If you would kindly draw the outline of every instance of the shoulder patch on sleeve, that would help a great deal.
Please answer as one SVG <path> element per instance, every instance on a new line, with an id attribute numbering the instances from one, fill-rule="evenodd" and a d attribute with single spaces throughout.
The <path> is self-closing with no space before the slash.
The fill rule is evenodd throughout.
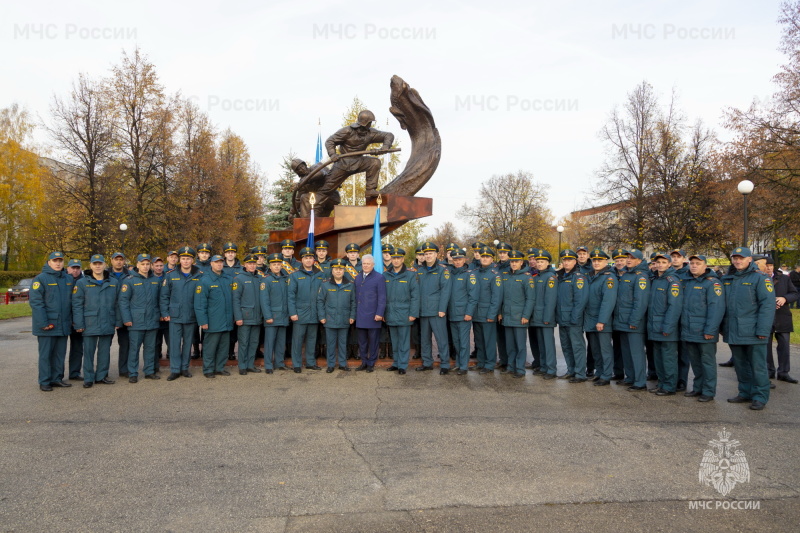
<path id="1" fill-rule="evenodd" d="M 555 287 L 555 278 L 552 276 L 551 276 L 548 281 L 547 286 L 551 289 Z"/>
<path id="2" fill-rule="evenodd" d="M 32 290 L 37 290 L 41 287 L 41 283 L 39 281 L 35 281 L 32 286 Z"/>
<path id="3" fill-rule="evenodd" d="M 766 289 L 767 289 L 770 293 L 774 291 L 772 281 L 768 278 L 765 278 Z"/>
<path id="4" fill-rule="evenodd" d="M 198 294 L 200 294 L 202 291 L 202 285 L 197 285 L 195 292 Z"/>
<path id="5" fill-rule="evenodd" d="M 77 293 L 78 289 L 78 287 L 76 284 L 73 288 L 72 293 L 73 294 Z"/>
<path id="6" fill-rule="evenodd" d="M 127 292 L 128 288 L 128 286 L 127 284 L 123 284 L 121 288 L 121 292 Z"/>
<path id="7" fill-rule="evenodd" d="M 445 279 L 449 279 L 450 277 L 450 273 L 449 269 L 445 268 L 444 271 L 444 277 Z"/>

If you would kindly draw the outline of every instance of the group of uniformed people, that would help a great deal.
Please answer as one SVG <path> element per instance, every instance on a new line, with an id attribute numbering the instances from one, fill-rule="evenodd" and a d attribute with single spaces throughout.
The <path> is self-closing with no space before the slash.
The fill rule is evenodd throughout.
<path id="1" fill-rule="evenodd" d="M 147 253 L 137 255 L 134 267 L 126 269 L 124 254 L 114 253 L 109 267 L 102 255 L 92 255 L 89 268 L 78 277 L 64 273 L 64 253 L 53 252 L 30 289 L 34 333 L 39 339 L 39 384 L 42 391 L 71 385 L 63 380 L 67 339 L 78 332 L 83 340 L 83 387 L 109 383 L 110 349 L 115 333 L 120 346 L 119 374 L 137 383 L 142 352 L 144 379 L 158 379 L 159 334 L 168 339 L 169 381 L 190 376 L 189 360 L 201 337 L 204 376 L 230 375 L 224 366 L 238 341 L 238 373 L 262 372 L 255 365 L 256 354 L 263 349 L 264 370 L 287 369 L 284 358 L 290 353 L 294 372 L 301 373 L 304 353 L 306 368 L 318 370 L 316 356 L 321 344 L 327 359 L 327 372 L 348 371 L 347 355 L 357 333 L 361 364 L 356 370 L 373 371 L 379 341 L 390 344 L 393 363 L 388 370 L 406 374 L 414 340 L 421 371 L 434 369 L 433 338 L 438 348 L 441 375 L 453 371 L 462 376 L 472 369 L 484 374 L 496 371 L 524 378 L 529 343 L 534 361 L 526 366 L 546 380 L 561 378 L 577 384 L 592 378 L 597 387 L 616 381 L 631 391 L 649 391 L 664 397 L 682 391 L 704 403 L 716 395 L 716 347 L 720 333 L 730 346 L 739 384 L 738 396 L 728 400 L 760 411 L 768 401 L 770 388 L 765 353 L 776 307 L 772 280 L 755 268 L 749 248 L 733 249 L 731 270 L 721 278 L 708 267 L 706 256 L 677 251 L 651 254 L 649 264 L 638 249 L 616 249 L 610 255 L 600 249 L 561 250 L 558 271 L 548 250 L 532 247 L 526 254 L 501 241 L 495 249 L 478 242 L 471 245 L 472 259 L 455 243 L 448 244 L 444 260 L 436 244 L 428 241 L 417 247 L 413 266 L 405 267 L 405 250 L 384 244 L 380 258 L 361 254 L 357 243 L 346 246 L 346 258 L 329 259 L 326 240 L 301 249 L 299 262 L 294 256 L 294 241 L 282 241 L 282 253 L 267 254 L 266 247 L 255 247 L 239 262 L 235 243 L 225 243 L 222 255 L 212 255 L 208 242 L 170 252 L 166 268 Z M 557 376 L 556 325 L 567 371 Z M 694 374 L 693 386 L 687 391 L 689 366 Z M 383 275 L 374 270 L 375 261 L 383 261 Z M 474 337 L 475 352 L 470 353 L 470 331 Z M 477 364 L 469 366 L 470 355 L 477 357 Z M 648 390 L 648 378 L 658 382 Z"/>

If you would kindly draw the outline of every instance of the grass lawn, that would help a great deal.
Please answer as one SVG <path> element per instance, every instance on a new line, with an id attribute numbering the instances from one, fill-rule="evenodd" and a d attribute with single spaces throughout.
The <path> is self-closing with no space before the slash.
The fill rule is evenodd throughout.
<path id="1" fill-rule="evenodd" d="M 800 309 L 792 309 L 793 321 L 794 331 L 790 337 L 790 343 L 795 344 L 800 344 Z"/>
<path id="2" fill-rule="evenodd" d="M 27 316 L 31 316 L 32 312 L 29 303 L 25 302 L 23 303 L 18 303 L 7 305 L 0 305 L 0 320 Z"/>

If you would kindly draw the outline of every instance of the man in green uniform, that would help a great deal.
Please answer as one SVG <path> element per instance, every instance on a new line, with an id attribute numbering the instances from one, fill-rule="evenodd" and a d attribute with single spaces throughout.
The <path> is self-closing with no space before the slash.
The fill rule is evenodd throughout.
<path id="1" fill-rule="evenodd" d="M 259 342 L 260 331 L 262 327 L 261 292 L 266 286 L 262 286 L 261 277 L 257 270 L 257 258 L 249 253 L 244 259 L 244 270 L 236 274 L 231 287 L 232 295 L 232 304 L 234 323 L 237 327 L 237 335 L 239 347 L 238 367 L 240 375 L 245 375 L 249 372 L 254 373 L 262 372 L 255 367 L 255 357 Z"/>
<path id="2" fill-rule="evenodd" d="M 73 289 L 73 278 L 64 271 L 64 254 L 58 250 L 50 253 L 41 273 L 34 278 L 29 295 L 29 300 L 32 313 L 32 334 L 37 337 L 39 357 L 39 389 L 46 392 L 52 391 L 54 387 L 71 387 L 70 383 L 64 382 L 59 377 L 64 375 L 64 368 L 68 338 L 72 325 L 71 293 Z"/>
<path id="3" fill-rule="evenodd" d="M 119 298 L 120 313 L 123 324 L 128 327 L 130 338 L 130 349 L 128 359 L 129 383 L 138 383 L 139 349 L 143 350 L 143 369 L 146 379 L 160 379 L 155 368 L 155 340 L 161 317 L 159 303 L 161 282 L 151 273 L 151 256 L 147 254 L 138 254 L 136 261 L 136 268 L 123 283 Z"/>
<path id="4" fill-rule="evenodd" d="M 502 299 L 502 282 L 499 272 L 495 269 L 493 264 L 494 254 L 489 246 L 483 246 L 480 250 L 480 267 L 473 270 L 478 286 L 477 304 L 473 322 L 474 335 L 477 353 L 477 368 L 481 374 L 494 373 L 497 356 L 497 317 L 499 313 Z"/>
<path id="5" fill-rule="evenodd" d="M 458 375 L 466 375 L 468 371 L 468 366 L 470 351 L 470 327 L 477 306 L 478 296 L 477 278 L 469 269 L 466 263 L 466 252 L 460 248 L 456 248 L 450 251 L 450 257 L 453 263 L 451 270 L 451 292 L 447 314 L 455 350 L 456 359 L 455 363 Z"/>
<path id="6" fill-rule="evenodd" d="M 647 325 L 648 338 L 653 342 L 654 360 L 658 381 L 657 387 L 650 390 L 659 396 L 670 396 L 675 394 L 678 380 L 678 346 L 680 339 L 679 322 L 683 307 L 683 296 L 682 281 L 673 268 L 669 256 L 665 253 L 656 253 L 654 260 L 656 273 L 651 282 L 651 295 L 648 306 Z"/>
<path id="7" fill-rule="evenodd" d="M 288 299 L 288 284 L 289 278 L 281 273 L 283 268 L 283 258 L 281 254 L 275 253 L 268 257 L 270 271 L 261 281 L 266 286 L 262 294 L 262 310 L 265 326 L 264 356 L 265 370 L 267 374 L 273 374 L 273 368 L 283 370 L 287 369 L 285 364 L 287 328 L 289 324 Z"/>
<path id="8" fill-rule="evenodd" d="M 684 344 L 684 348 L 690 360 L 694 378 L 692 389 L 683 394 L 688 397 L 697 397 L 700 402 L 712 401 L 716 394 L 717 377 L 716 354 L 720 326 L 725 313 L 725 301 L 721 282 L 716 274 L 707 267 L 707 258 L 703 255 L 691 255 L 689 259 L 690 278 L 684 282 L 684 299 L 681 320 L 681 339 Z"/>
<path id="9" fill-rule="evenodd" d="M 339 370 L 348 371 L 346 347 L 349 326 L 355 323 L 356 305 L 354 283 L 344 277 L 346 259 L 335 259 L 330 264 L 331 277 L 321 283 L 317 297 L 317 315 L 326 335 L 326 359 L 327 365 L 326 372 L 331 373 L 335 370 L 338 356 Z"/>
<path id="10" fill-rule="evenodd" d="M 731 253 L 732 270 L 722 278 L 726 303 L 726 314 L 722 326 L 723 340 L 728 343 L 732 353 L 738 382 L 738 395 L 727 400 L 731 403 L 750 403 L 751 410 L 762 410 L 768 401 L 770 393 L 770 384 L 766 360 L 766 351 L 768 339 L 773 325 L 776 303 L 774 288 L 771 279 L 759 271 L 752 262 L 752 253 L 748 247 L 738 247 Z"/>
<path id="11" fill-rule="evenodd" d="M 233 327 L 232 284 L 232 279 L 224 271 L 224 258 L 219 255 L 215 255 L 210 258 L 211 271 L 203 275 L 195 290 L 194 308 L 198 324 L 205 333 L 203 355 L 203 372 L 205 377 L 213 378 L 217 375 L 231 375 L 224 367 L 229 345 L 229 337 Z"/>
<path id="12" fill-rule="evenodd" d="M 619 280 L 619 286 L 613 324 L 614 330 L 620 332 L 620 338 L 625 374 L 624 380 L 617 381 L 617 384 L 627 384 L 629 391 L 646 391 L 646 358 L 645 347 L 646 325 L 645 319 L 650 295 L 650 277 L 647 263 L 643 262 L 643 253 L 637 249 L 632 249 L 627 252 L 626 266 L 627 270 L 622 274 Z"/>
<path id="13" fill-rule="evenodd" d="M 584 327 L 595 358 L 597 376 L 593 379 L 596 386 L 608 386 L 613 376 L 614 354 L 612 343 L 612 318 L 617 299 L 618 285 L 617 278 L 608 264 L 609 255 L 599 249 L 594 249 L 590 254 L 590 258 L 594 271 L 589 277 L 589 291 L 584 316 Z"/>
<path id="14" fill-rule="evenodd" d="M 289 276 L 288 299 L 288 309 L 293 328 L 292 341 L 292 360 L 294 373 L 302 372 L 302 350 L 305 343 L 305 357 L 307 369 L 318 370 L 322 369 L 316 364 L 315 349 L 318 323 L 317 310 L 317 296 L 319 288 L 324 278 L 314 266 L 315 258 L 315 251 L 309 247 L 304 247 L 301 251 L 301 267 Z"/>
<path id="15" fill-rule="evenodd" d="M 523 378 L 525 374 L 525 363 L 527 355 L 526 338 L 528 323 L 532 314 L 535 303 L 534 281 L 524 260 L 524 255 L 521 251 L 513 250 L 509 253 L 510 268 L 502 273 L 503 297 L 499 319 L 504 325 L 506 345 L 508 351 L 507 368 L 501 372 L 510 374 L 516 378 Z"/>
<path id="16" fill-rule="evenodd" d="M 577 253 L 569 248 L 560 253 L 562 269 L 558 270 L 558 300 L 556 308 L 556 320 L 559 326 L 559 335 L 567 369 L 566 373 L 559 377 L 563 379 L 568 379 L 570 383 L 581 383 L 586 381 L 586 350 L 583 331 L 584 318 L 583 316 L 588 296 L 588 283 L 577 264 Z"/>
<path id="17" fill-rule="evenodd" d="M 396 371 L 401 375 L 406 374 L 410 356 L 410 336 L 412 326 L 419 316 L 420 300 L 419 289 L 416 272 L 406 268 L 404 261 L 405 251 L 397 247 L 392 254 L 392 268 L 383 273 L 386 283 L 386 301 L 385 322 L 388 326 L 391 339 L 393 363 L 387 370 Z"/>
<path id="18" fill-rule="evenodd" d="M 558 276 L 551 264 L 552 256 L 548 251 L 540 248 L 534 250 L 533 256 L 538 274 L 534 277 L 535 295 L 535 304 L 531 319 L 530 326 L 536 339 L 536 345 L 539 351 L 539 368 L 534 368 L 533 374 L 542 376 L 546 381 L 555 378 L 557 370 L 557 356 L 554 335 L 556 324 L 556 311 L 558 296 Z"/>

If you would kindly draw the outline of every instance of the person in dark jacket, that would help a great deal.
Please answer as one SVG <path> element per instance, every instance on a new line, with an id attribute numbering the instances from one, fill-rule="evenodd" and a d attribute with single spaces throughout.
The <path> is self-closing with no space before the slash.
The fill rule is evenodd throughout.
<path id="1" fill-rule="evenodd" d="M 715 397 L 717 380 L 716 355 L 720 325 L 725 313 L 725 301 L 723 293 L 722 284 L 716 274 L 707 267 L 707 258 L 702 255 L 691 255 L 689 259 L 690 278 L 684 282 L 684 299 L 681 320 L 681 339 L 684 343 L 684 349 L 690 358 L 694 379 L 692 390 L 684 393 L 685 397 L 697 397 L 699 402 L 709 402 Z"/>
<path id="2" fill-rule="evenodd" d="M 589 282 L 587 304 L 584 311 L 584 318 L 583 329 L 585 330 L 595 358 L 597 376 L 594 380 L 594 386 L 608 386 L 613 376 L 614 353 L 612 343 L 612 323 L 613 311 L 616 305 L 618 286 L 618 280 L 612 269 L 608 264 L 609 256 L 603 251 L 595 248 L 590 254 L 590 258 L 594 271 L 589 277 Z"/>
<path id="3" fill-rule="evenodd" d="M 375 258 L 369 254 L 362 257 L 362 272 L 355 280 L 356 314 L 356 325 L 359 342 L 359 351 L 362 363 L 356 370 L 372 372 L 378 356 L 378 347 L 382 322 L 385 315 L 386 305 L 386 285 L 385 278 L 379 273 L 374 270 Z"/>
<path id="4" fill-rule="evenodd" d="M 91 388 L 94 383 L 112 384 L 115 382 L 108 377 L 110 362 L 110 348 L 115 330 L 121 323 L 117 301 L 118 297 L 117 280 L 111 280 L 109 273 L 105 270 L 106 264 L 103 255 L 96 254 L 91 257 L 89 270 L 76 283 L 73 289 L 72 302 L 73 321 L 75 329 L 83 335 L 83 347 L 84 351 L 83 372 L 84 388 Z"/>
<path id="5" fill-rule="evenodd" d="M 509 255 L 513 248 L 512 244 L 501 241 L 495 241 L 496 245 L 496 256 L 497 260 L 494 267 L 501 275 L 508 272 L 510 269 Z M 497 331 L 497 343 L 498 361 L 495 368 L 502 370 L 506 370 L 508 363 L 508 353 L 506 348 L 505 325 L 499 320 L 496 327 Z"/>
<path id="6" fill-rule="evenodd" d="M 434 243 L 427 241 L 422 246 L 422 251 L 424 255 L 424 262 L 417 271 L 420 293 L 420 340 L 422 356 L 422 366 L 417 367 L 415 371 L 425 371 L 433 369 L 432 334 L 435 339 L 439 350 L 440 362 L 440 369 L 449 369 L 450 360 L 448 343 L 446 311 L 449 303 L 451 287 L 449 270 L 437 261 L 439 247 Z"/>
<path id="7" fill-rule="evenodd" d="M 560 341 L 567 369 L 566 373 L 558 377 L 562 379 L 568 379 L 570 384 L 586 382 L 586 347 L 584 341 L 584 312 L 588 296 L 588 282 L 577 263 L 577 253 L 569 248 L 560 253 L 562 268 L 557 271 L 558 279 L 557 289 L 558 297 L 556 309 L 556 320 L 558 324 Z"/>
<path id="8" fill-rule="evenodd" d="M 259 342 L 260 331 L 262 327 L 261 291 L 266 289 L 266 285 L 262 286 L 261 276 L 257 271 L 257 258 L 251 254 L 244 256 L 243 270 L 234 276 L 232 284 L 232 300 L 234 323 L 237 327 L 239 350 L 238 363 L 240 376 L 250 373 L 260 373 L 262 370 L 255 368 L 255 358 Z"/>
<path id="9" fill-rule="evenodd" d="M 265 373 L 272 374 L 277 369 L 286 370 L 285 360 L 286 354 L 286 341 L 287 327 L 289 323 L 288 300 L 288 277 L 281 274 L 283 267 L 283 256 L 277 252 L 268 256 L 269 271 L 264 277 L 262 281 L 265 285 L 265 289 L 262 293 L 262 311 L 265 327 L 264 355 Z"/>
<path id="10" fill-rule="evenodd" d="M 494 254 L 489 246 L 483 246 L 480 250 L 480 267 L 474 270 L 478 288 L 478 302 L 473 320 L 473 329 L 475 333 L 475 342 L 477 350 L 477 367 L 481 374 L 494 373 L 497 356 L 497 317 L 499 313 L 502 297 L 502 281 L 498 271 L 494 268 L 493 263 Z"/>
<path id="11" fill-rule="evenodd" d="M 654 259 L 656 273 L 651 282 L 651 294 L 648 305 L 647 324 L 648 339 L 653 342 L 654 360 L 658 381 L 657 386 L 649 390 L 659 396 L 670 396 L 675 394 L 678 383 L 678 345 L 680 341 L 679 323 L 683 308 L 683 299 L 682 278 L 675 274 L 675 269 L 671 265 L 671 260 L 666 253 L 656 253 Z"/>
<path id="12" fill-rule="evenodd" d="M 537 346 L 539 353 L 539 367 L 537 370 L 534 360 L 533 373 L 539 375 L 548 380 L 556 377 L 557 358 L 554 334 L 556 325 L 556 310 L 558 298 L 558 276 L 551 263 L 552 257 L 550 253 L 543 249 L 534 249 L 535 266 L 538 273 L 534 278 L 535 286 L 535 303 L 529 327 L 529 335 L 532 330 L 536 340 L 530 344 Z"/>
<path id="13" fill-rule="evenodd" d="M 50 253 L 41 273 L 34 278 L 29 295 L 29 301 L 32 312 L 32 332 L 38 341 L 39 363 L 39 389 L 46 392 L 52 391 L 53 387 L 71 387 L 70 383 L 62 381 L 58 376 L 63 376 L 67 345 L 67 340 L 72 328 L 72 316 L 71 295 L 73 288 L 73 278 L 64 272 L 64 254 L 58 250 Z"/>
<path id="14" fill-rule="evenodd" d="M 130 344 L 128 328 L 123 325 L 116 330 L 118 349 L 118 372 L 120 377 L 128 377 L 128 357 Z M 111 257 L 111 265 L 108 270 L 111 280 L 117 282 L 118 299 L 124 281 L 130 274 L 129 270 L 125 267 L 126 257 L 120 252 L 114 252 Z"/>
<path id="15" fill-rule="evenodd" d="M 129 383 L 138 383 L 139 352 L 142 348 L 143 369 L 146 379 L 161 379 L 156 372 L 154 355 L 156 333 L 159 326 L 160 318 L 159 296 L 161 284 L 151 271 L 151 256 L 147 254 L 138 254 L 136 261 L 136 268 L 132 273 L 123 283 L 119 298 L 119 304 L 121 319 L 124 325 L 128 327 L 130 336 L 130 349 L 128 359 L 128 365 Z"/>
<path id="16" fill-rule="evenodd" d="M 626 266 L 627 270 L 620 277 L 613 324 L 614 330 L 620 332 L 620 339 L 625 370 L 625 378 L 616 383 L 621 384 L 629 384 L 628 391 L 646 391 L 646 356 L 645 349 L 646 327 L 646 317 L 650 293 L 650 275 L 648 266 L 643 260 L 643 253 L 637 249 L 630 249 L 627 255 Z"/>
<path id="17" fill-rule="evenodd" d="M 774 287 L 770 278 L 758 270 L 752 261 L 752 253 L 748 247 L 738 247 L 730 254 L 733 267 L 729 273 L 722 278 L 726 303 L 726 315 L 722 325 L 723 340 L 729 344 L 734 360 L 734 366 L 739 384 L 737 396 L 727 399 L 731 403 L 750 403 L 751 410 L 762 410 L 769 399 L 770 384 L 766 361 L 766 346 L 773 325 L 776 305 Z"/>
<path id="18" fill-rule="evenodd" d="M 471 324 L 477 305 L 478 292 L 477 279 L 466 264 L 466 251 L 460 248 L 456 248 L 449 253 L 453 263 L 451 270 L 451 295 L 447 313 L 455 349 L 457 373 L 459 375 L 466 375 L 468 371 L 468 365 L 470 354 L 470 334 Z"/>
<path id="19" fill-rule="evenodd" d="M 84 380 L 80 374 L 83 361 L 83 343 L 82 334 L 76 330 L 73 325 L 70 333 L 68 358 L 69 380 Z M 70 259 L 66 267 L 67 274 L 71 275 L 73 279 L 73 288 L 77 283 L 84 276 L 81 266 L 81 261 L 77 259 Z M 63 376 L 59 376 L 59 380 L 63 380 Z"/>
<path id="20" fill-rule="evenodd" d="M 800 264 L 797 264 L 793 270 L 789 273 L 789 277 L 790 281 L 799 294 L 800 292 Z M 795 303 L 794 307 L 800 309 L 800 298 Z"/>
<path id="21" fill-rule="evenodd" d="M 199 267 L 193 265 L 195 253 L 191 247 L 185 246 L 179 249 L 179 268 L 165 275 L 162 284 L 160 296 L 160 309 L 162 320 L 169 323 L 170 332 L 169 336 L 170 374 L 166 379 L 171 382 L 181 376 L 192 377 L 189 368 L 190 356 L 197 329 L 197 321 L 194 309 L 195 292 L 203 273 Z M 209 265 L 206 272 L 212 272 Z"/>
<path id="22" fill-rule="evenodd" d="M 527 354 L 526 343 L 527 329 L 535 304 L 534 280 L 529 271 L 528 265 L 524 265 L 524 255 L 521 251 L 513 250 L 509 253 L 510 269 L 501 273 L 502 279 L 503 295 L 499 319 L 504 326 L 508 356 L 507 368 L 501 373 L 507 373 L 516 378 L 525 378 L 525 363 Z"/>
<path id="23" fill-rule="evenodd" d="M 197 321 L 200 327 L 205 333 L 203 353 L 203 372 L 205 377 L 213 378 L 219 375 L 227 376 L 231 374 L 224 368 L 229 344 L 229 337 L 233 328 L 232 279 L 224 271 L 224 260 L 222 256 L 215 255 L 211 257 L 211 271 L 203 275 L 195 289 L 194 308 Z"/>
<path id="24" fill-rule="evenodd" d="M 420 300 L 419 289 L 416 272 L 407 268 L 404 263 L 405 251 L 401 248 L 396 248 L 392 254 L 392 268 L 383 273 L 386 283 L 386 315 L 384 320 L 389 329 L 391 340 L 393 364 L 386 370 L 397 371 L 401 375 L 406 374 L 410 356 L 410 339 L 412 325 L 416 322 L 419 316 Z"/>
<path id="25" fill-rule="evenodd" d="M 776 377 L 780 381 L 796 384 L 798 380 L 789 375 L 790 367 L 790 352 L 789 341 L 790 335 L 794 330 L 791 309 L 791 304 L 797 301 L 800 294 L 791 282 L 788 276 L 774 269 L 774 260 L 768 256 L 766 264 L 766 272 L 772 279 L 776 301 L 776 309 L 773 327 L 769 338 L 767 356 L 767 365 L 770 378 Z M 777 353 L 778 357 L 777 376 L 773 352 L 773 336 L 777 344 Z"/>
<path id="26" fill-rule="evenodd" d="M 330 278 L 322 283 L 319 289 L 317 297 L 317 315 L 324 328 L 326 337 L 326 359 L 327 365 L 326 372 L 331 373 L 335 370 L 338 356 L 339 369 L 343 371 L 350 371 L 347 362 L 347 335 L 351 324 L 355 323 L 356 311 L 355 289 L 354 283 L 344 277 L 346 263 L 345 259 L 336 259 L 330 262 Z"/>
<path id="27" fill-rule="evenodd" d="M 317 297 L 319 288 L 324 279 L 321 273 L 314 267 L 315 253 L 311 247 L 303 247 L 301 251 L 301 267 L 289 276 L 288 295 L 288 309 L 292 325 L 292 346 L 291 350 L 294 373 L 302 373 L 302 350 L 305 343 L 305 357 L 307 369 L 316 370 L 322 369 L 316 364 L 315 351 L 317 331 L 319 323 L 317 315 Z"/>

